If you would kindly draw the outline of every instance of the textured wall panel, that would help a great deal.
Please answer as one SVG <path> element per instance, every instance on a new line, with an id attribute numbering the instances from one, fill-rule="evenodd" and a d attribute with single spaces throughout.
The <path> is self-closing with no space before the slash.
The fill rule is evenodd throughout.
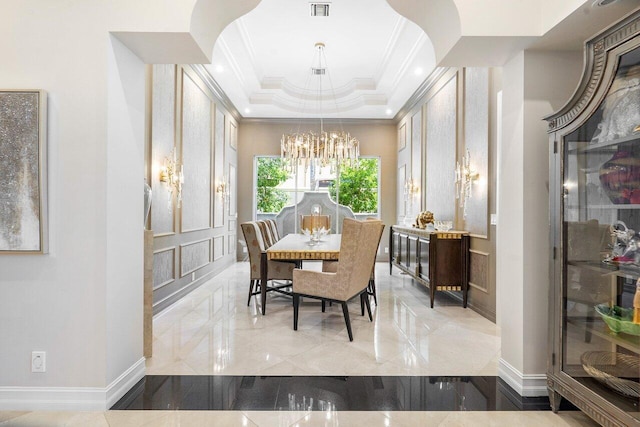
<path id="1" fill-rule="evenodd" d="M 470 250 L 470 280 L 469 278 L 470 285 L 487 292 L 489 291 L 489 255 L 488 253 Z"/>
<path id="2" fill-rule="evenodd" d="M 469 150 L 471 161 L 471 168 L 479 173 L 479 179 L 473 183 L 471 196 L 467 201 L 466 209 L 465 228 L 474 234 L 486 236 L 488 232 L 488 195 L 487 191 L 488 175 L 489 117 L 489 73 L 487 68 L 465 68 L 465 146 Z"/>
<path id="3" fill-rule="evenodd" d="M 229 123 L 230 130 L 229 143 L 231 148 L 235 150 L 237 149 L 237 127 L 235 123 L 231 121 Z"/>
<path id="4" fill-rule="evenodd" d="M 182 149 L 184 168 L 184 175 L 182 213 L 182 231 L 207 228 L 211 226 L 210 214 L 211 198 L 211 138 L 212 134 L 211 113 L 212 102 L 207 95 L 187 74 L 183 73 L 182 128 Z"/>
<path id="5" fill-rule="evenodd" d="M 215 161 L 214 174 L 216 183 L 224 178 L 224 151 L 225 117 L 223 113 L 220 109 L 216 108 L 215 117 L 215 141 L 214 145 L 215 155 Z M 224 225 L 224 202 L 221 196 L 216 194 L 214 201 L 213 227 L 219 227 Z"/>
<path id="6" fill-rule="evenodd" d="M 228 168 L 228 172 L 229 176 L 227 181 L 229 186 L 229 202 L 228 200 L 229 208 L 229 216 L 234 218 L 236 214 L 237 198 L 237 177 L 236 168 L 234 164 L 229 163 Z"/>
<path id="7" fill-rule="evenodd" d="M 211 260 L 211 239 L 207 239 L 202 241 L 181 245 L 180 249 L 181 261 L 181 277 L 189 273 L 207 265 Z"/>
<path id="8" fill-rule="evenodd" d="M 151 151 L 152 161 L 151 181 L 152 193 L 151 218 L 151 227 L 155 235 L 169 233 L 174 231 L 173 205 L 169 197 L 166 185 L 159 181 L 160 167 L 164 164 L 164 160 L 170 153 L 174 146 L 175 132 L 175 85 L 176 69 L 175 65 L 159 64 L 153 66 L 152 121 L 151 129 L 152 147 Z"/>
<path id="9" fill-rule="evenodd" d="M 175 263 L 174 261 L 175 249 L 171 248 L 154 253 L 153 260 L 153 288 L 156 289 L 173 281 L 175 277 Z"/>
<path id="10" fill-rule="evenodd" d="M 411 121 L 411 167 L 410 178 L 422 187 L 422 137 L 422 112 L 420 110 L 412 116 Z M 419 194 L 411 196 L 409 211 L 410 209 L 409 215 L 414 218 L 421 210 L 421 198 Z"/>
<path id="11" fill-rule="evenodd" d="M 224 248 L 224 236 L 218 236 L 213 239 L 213 248 L 214 246 L 213 253 L 213 261 L 217 260 L 221 258 L 225 255 Z"/>
<path id="12" fill-rule="evenodd" d="M 455 220 L 455 193 L 454 174 L 456 162 L 456 78 L 454 77 L 435 95 L 427 102 L 426 129 L 426 202 L 425 209 L 433 212 L 436 219 L 441 220 Z"/>
<path id="13" fill-rule="evenodd" d="M 406 125 L 404 122 L 400 127 L 398 131 L 398 151 L 402 150 L 406 147 L 407 143 L 407 134 Z"/>
<path id="14" fill-rule="evenodd" d="M 231 254 L 235 252 L 236 248 L 236 236 L 234 235 L 228 235 L 227 254 Z"/>
<path id="15" fill-rule="evenodd" d="M 399 219 L 402 219 L 408 213 L 406 208 L 407 203 L 406 198 L 404 194 L 404 186 L 406 178 L 406 165 L 402 165 L 398 168 L 397 179 L 397 214 Z"/>

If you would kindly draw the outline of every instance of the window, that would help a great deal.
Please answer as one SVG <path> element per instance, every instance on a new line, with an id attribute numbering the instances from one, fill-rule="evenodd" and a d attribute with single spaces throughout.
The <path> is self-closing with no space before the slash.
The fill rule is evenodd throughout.
<path id="1" fill-rule="evenodd" d="M 339 203 L 350 207 L 358 217 L 377 216 L 379 209 L 379 158 L 375 157 L 361 158 L 357 166 L 341 166 L 339 181 L 333 167 L 317 167 L 311 166 L 305 170 L 301 166 L 297 174 L 290 174 L 284 170 L 282 161 L 280 157 L 268 156 L 255 156 L 255 179 L 254 183 L 255 205 L 255 218 L 260 219 L 273 218 L 284 206 L 292 205 L 302 198 L 303 193 L 307 191 L 324 191 L 329 193 L 333 201 L 338 197 Z"/>

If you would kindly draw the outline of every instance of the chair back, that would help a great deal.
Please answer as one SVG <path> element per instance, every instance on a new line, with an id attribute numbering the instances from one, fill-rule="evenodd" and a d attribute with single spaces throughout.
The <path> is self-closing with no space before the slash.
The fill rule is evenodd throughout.
<path id="1" fill-rule="evenodd" d="M 259 279 L 261 270 L 261 253 L 266 250 L 264 242 L 258 224 L 252 221 L 243 223 L 241 225 L 249 256 L 251 279 Z"/>
<path id="2" fill-rule="evenodd" d="M 326 230 L 330 230 L 330 219 L 329 215 L 301 215 L 301 230 L 308 230 L 319 229 L 324 227 Z"/>
<path id="3" fill-rule="evenodd" d="M 276 242 L 280 240 L 280 237 L 275 220 L 271 219 L 270 219 L 266 221 L 267 223 L 270 227 L 272 233 L 272 237 L 276 240 L 273 241 Z"/>
<path id="4" fill-rule="evenodd" d="M 272 234 L 270 226 L 268 225 L 266 221 L 261 220 L 256 222 L 263 239 L 265 248 L 271 247 L 275 242 L 275 240 Z"/>
<path id="5" fill-rule="evenodd" d="M 357 294 L 367 287 L 375 264 L 375 260 L 384 225 L 381 221 L 361 221 L 345 218 L 343 223 L 340 252 L 336 276 L 337 292 L 343 294 L 343 299 L 346 300 Z"/>

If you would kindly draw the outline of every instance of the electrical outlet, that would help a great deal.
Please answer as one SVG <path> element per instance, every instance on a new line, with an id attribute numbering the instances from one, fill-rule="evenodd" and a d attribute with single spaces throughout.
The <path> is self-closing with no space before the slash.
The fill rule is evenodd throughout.
<path id="1" fill-rule="evenodd" d="M 491 225 L 497 225 L 498 219 L 498 215 L 496 214 L 491 214 L 490 217 L 490 221 Z"/>
<path id="2" fill-rule="evenodd" d="M 34 373 L 42 373 L 46 372 L 46 351 L 32 351 L 31 362 L 31 371 Z"/>
<path id="3" fill-rule="evenodd" d="M 384 248 L 384 253 L 387 254 L 389 253 L 389 248 L 387 247 Z"/>
<path id="4" fill-rule="evenodd" d="M 195 281 L 196 276 L 194 271 L 193 273 L 192 271 L 191 276 L 191 281 Z"/>

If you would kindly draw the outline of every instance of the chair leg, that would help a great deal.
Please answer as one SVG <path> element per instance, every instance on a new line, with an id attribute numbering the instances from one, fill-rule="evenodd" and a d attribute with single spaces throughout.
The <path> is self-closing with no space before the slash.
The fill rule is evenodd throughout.
<path id="1" fill-rule="evenodd" d="M 323 299 L 321 302 L 322 308 L 322 312 L 324 313 L 326 309 L 326 301 Z"/>
<path id="2" fill-rule="evenodd" d="M 349 315 L 347 303 L 345 300 L 343 303 L 342 301 L 342 307 L 344 316 L 350 342 L 351 341 L 353 341 L 353 337 L 352 332 Z"/>
<path id="3" fill-rule="evenodd" d="M 368 294 L 365 289 L 365 292 L 362 293 L 363 297 L 367 310 L 370 321 L 372 321 L 372 315 L 370 303 Z"/>
<path id="4" fill-rule="evenodd" d="M 366 293 L 366 289 L 365 292 L 361 293 L 360 295 L 361 315 L 364 316 L 364 310 L 365 312 L 364 304 L 364 300 Z"/>
<path id="5" fill-rule="evenodd" d="M 298 327 L 298 321 L 299 301 L 299 295 L 294 293 L 293 296 L 294 317 L 294 331 L 297 331 Z"/>
<path id="6" fill-rule="evenodd" d="M 375 302 L 376 306 L 378 305 L 377 300 L 376 290 L 375 283 L 375 279 L 371 279 L 369 283 L 370 294 L 372 295 L 374 299 L 374 304 Z"/>
<path id="7" fill-rule="evenodd" d="M 248 299 L 247 306 L 251 305 L 250 304 L 251 297 L 253 293 L 253 290 L 255 285 L 255 281 L 253 280 L 251 280 L 250 283 Z"/>

